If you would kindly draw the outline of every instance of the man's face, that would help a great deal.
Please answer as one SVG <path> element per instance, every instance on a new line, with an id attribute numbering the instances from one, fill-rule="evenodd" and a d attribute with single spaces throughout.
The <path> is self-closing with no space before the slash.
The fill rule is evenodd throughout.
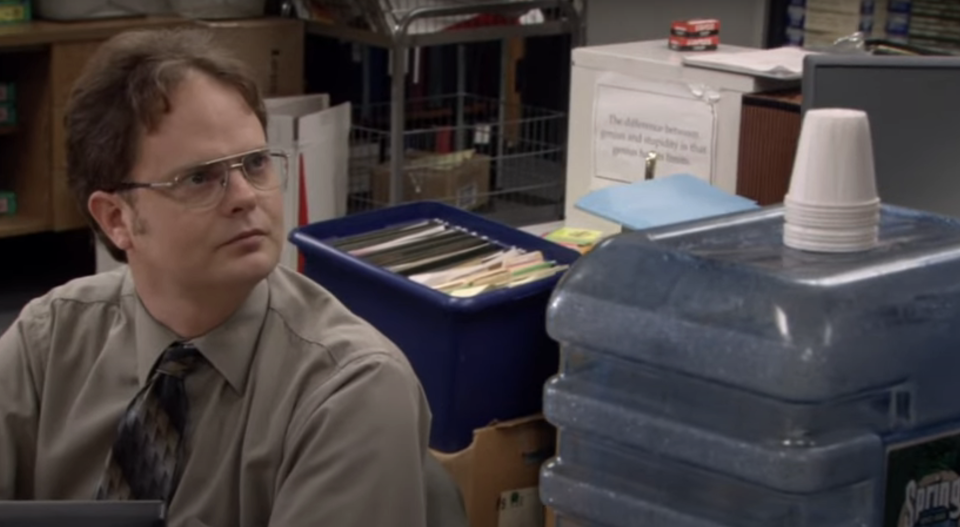
<path id="1" fill-rule="evenodd" d="M 282 189 L 259 190 L 250 185 L 239 168 L 230 169 L 227 187 L 219 200 L 202 207 L 186 204 L 164 190 L 136 189 L 131 207 L 124 207 L 124 223 L 129 226 L 128 262 L 149 280 L 202 289 L 216 285 L 239 286 L 253 284 L 268 275 L 278 262 L 283 240 Z M 191 73 L 171 95 L 171 112 L 163 117 L 158 130 L 144 136 L 132 177 L 135 182 L 148 183 L 169 181 L 172 176 L 198 164 L 266 147 L 266 139 L 260 122 L 237 91 L 200 73 Z"/>

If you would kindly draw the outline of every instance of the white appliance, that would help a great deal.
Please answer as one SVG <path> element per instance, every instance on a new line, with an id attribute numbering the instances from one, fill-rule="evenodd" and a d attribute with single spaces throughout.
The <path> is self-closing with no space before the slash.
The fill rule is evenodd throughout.
<path id="1" fill-rule="evenodd" d="M 684 65 L 682 57 L 693 53 L 671 51 L 665 39 L 575 49 L 573 53 L 565 212 L 565 224 L 570 227 L 591 228 L 612 234 L 620 231 L 620 226 L 576 209 L 575 202 L 592 190 L 635 182 L 644 178 L 650 156 L 656 157 L 654 178 L 681 172 L 697 176 L 730 193 L 736 190 L 742 94 L 798 86 L 798 81 L 784 81 Z M 752 48 L 721 45 L 719 51 L 726 52 L 756 51 Z"/>

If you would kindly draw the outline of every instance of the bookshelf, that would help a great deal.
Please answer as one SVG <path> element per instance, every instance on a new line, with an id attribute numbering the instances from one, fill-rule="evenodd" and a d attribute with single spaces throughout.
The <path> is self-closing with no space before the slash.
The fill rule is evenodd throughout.
<path id="1" fill-rule="evenodd" d="M 62 124 L 63 114 L 70 88 L 89 58 L 106 39 L 126 30 L 146 28 L 167 27 L 188 23 L 185 19 L 171 17 L 122 19 L 63 23 L 43 21 L 0 26 L 0 70 L 4 81 L 16 83 L 17 89 L 17 124 L 0 127 L 0 189 L 16 193 L 18 209 L 14 216 L 0 216 L 0 239 L 52 231 L 68 231 L 84 227 L 85 223 L 67 187 Z"/>
<path id="2" fill-rule="evenodd" d="M 17 216 L 0 217 L 0 238 L 3 238 L 38 233 L 50 230 L 49 222 L 43 217 L 37 216 L 33 216 L 15 215 Z"/>
<path id="3" fill-rule="evenodd" d="M 953 0 L 849 0 L 833 2 L 797 2 L 789 0 L 770 0 L 768 28 L 770 46 L 795 45 L 818 49 L 829 48 L 838 40 L 859 32 L 869 41 L 880 41 L 893 46 L 907 46 L 897 53 L 936 55 L 960 55 L 960 4 Z"/>

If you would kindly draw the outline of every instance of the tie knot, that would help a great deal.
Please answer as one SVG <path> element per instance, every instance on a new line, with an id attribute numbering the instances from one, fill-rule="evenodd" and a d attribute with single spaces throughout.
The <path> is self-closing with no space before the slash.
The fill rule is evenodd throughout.
<path id="1" fill-rule="evenodd" d="M 176 377 L 182 377 L 194 370 L 204 361 L 204 358 L 194 345 L 187 343 L 176 343 L 167 348 L 162 355 L 157 366 L 157 372 Z"/>

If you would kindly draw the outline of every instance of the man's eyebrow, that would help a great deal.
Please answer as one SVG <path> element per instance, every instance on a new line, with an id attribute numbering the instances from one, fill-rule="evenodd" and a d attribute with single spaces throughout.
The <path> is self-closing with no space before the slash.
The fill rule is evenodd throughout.
<path id="1" fill-rule="evenodd" d="M 206 166 L 212 164 L 234 159 L 246 155 L 257 152 L 265 151 L 269 151 L 271 147 L 267 143 L 263 145 L 232 154 L 227 155 L 214 158 L 203 161 L 192 162 L 171 170 L 164 181 L 169 181 L 189 170 Z"/>
<path id="2" fill-rule="evenodd" d="M 165 172 L 167 173 L 159 180 L 162 182 L 170 183 L 183 176 L 195 169 L 204 167 L 205 166 L 218 161 L 216 160 L 197 162 L 183 165 Z"/>
<path id="3" fill-rule="evenodd" d="M 186 163 L 172 170 L 171 173 L 175 175 L 183 172 L 221 162 L 236 156 L 229 156 L 227 157 L 221 157 L 210 159 Z"/>

